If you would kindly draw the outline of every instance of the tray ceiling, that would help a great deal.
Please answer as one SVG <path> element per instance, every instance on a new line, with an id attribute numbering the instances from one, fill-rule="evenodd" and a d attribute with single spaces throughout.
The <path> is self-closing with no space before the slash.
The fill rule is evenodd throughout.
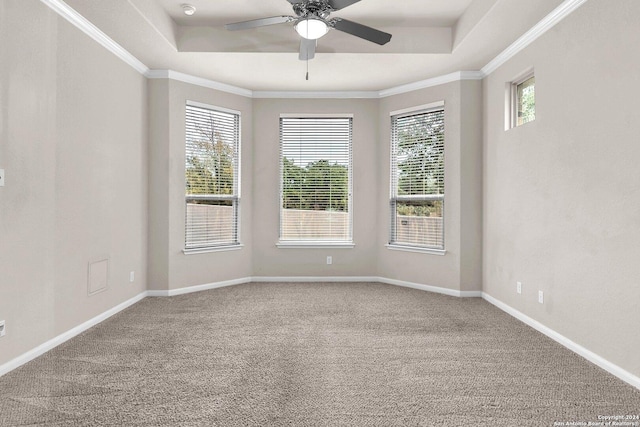
<path id="1" fill-rule="evenodd" d="M 459 71 L 479 70 L 561 4 L 563 0 L 538 0 L 531 2 L 508 0 L 405 0 L 401 1 L 363 0 L 331 15 L 359 22 L 393 34 L 392 41 L 383 47 L 334 30 L 318 40 L 317 56 L 307 63 L 298 59 L 299 37 L 290 23 L 234 32 L 226 31 L 223 24 L 271 16 L 293 14 L 290 3 L 285 0 L 114 0 L 66 0 L 67 4 L 151 69 L 175 71 L 256 91 L 377 91 Z M 187 2 L 197 8 L 193 16 L 185 16 L 180 5 Z M 304 80 L 308 64 L 310 80 Z"/>

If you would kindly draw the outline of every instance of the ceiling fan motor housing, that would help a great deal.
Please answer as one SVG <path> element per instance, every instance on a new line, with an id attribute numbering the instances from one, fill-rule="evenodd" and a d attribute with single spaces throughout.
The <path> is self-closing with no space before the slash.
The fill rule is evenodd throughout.
<path id="1" fill-rule="evenodd" d="M 339 17 L 328 19 L 331 13 L 345 8 L 362 0 L 288 0 L 297 16 L 288 16 L 282 15 L 228 24 L 224 27 L 231 31 L 241 30 L 278 24 L 294 22 L 296 31 L 303 39 L 301 41 L 299 58 L 305 60 L 313 58 L 316 46 L 316 40 L 326 34 L 331 28 L 360 38 L 381 45 L 388 43 L 391 39 L 391 34 Z"/>
<path id="2" fill-rule="evenodd" d="M 301 18 L 305 18 L 314 17 L 322 19 L 326 19 L 330 14 L 333 9 L 329 4 L 327 0 L 310 0 L 308 1 L 294 4 L 293 9 L 297 16 Z"/>

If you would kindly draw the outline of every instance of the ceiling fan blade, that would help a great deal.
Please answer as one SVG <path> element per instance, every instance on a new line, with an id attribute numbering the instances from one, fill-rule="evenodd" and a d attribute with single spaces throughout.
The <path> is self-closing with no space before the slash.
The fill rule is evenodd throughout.
<path id="1" fill-rule="evenodd" d="M 301 38 L 299 57 L 300 60 L 309 60 L 314 58 L 317 44 L 317 40 L 312 40 L 304 38 Z"/>
<path id="2" fill-rule="evenodd" d="M 335 18 L 331 20 L 331 26 L 336 29 L 372 42 L 381 45 L 388 43 L 391 39 L 392 35 L 370 27 L 351 21 L 340 18 Z"/>
<path id="3" fill-rule="evenodd" d="M 275 16 L 271 17 L 258 19 L 228 24 L 224 25 L 226 29 L 231 31 L 248 29 L 253 28 L 291 22 L 296 18 L 289 16 Z"/>
<path id="4" fill-rule="evenodd" d="M 360 1 L 361 0 L 329 0 L 328 2 L 332 9 L 335 10 L 340 10 Z"/>

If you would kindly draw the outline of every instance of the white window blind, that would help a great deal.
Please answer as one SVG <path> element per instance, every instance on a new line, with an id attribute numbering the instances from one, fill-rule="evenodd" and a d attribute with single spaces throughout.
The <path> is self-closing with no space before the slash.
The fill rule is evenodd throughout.
<path id="1" fill-rule="evenodd" d="M 199 250 L 239 244 L 239 229 L 238 224 L 240 195 L 239 180 L 240 118 L 239 114 L 188 103 L 186 107 L 186 154 L 185 158 L 186 192 L 185 250 Z"/>
<path id="2" fill-rule="evenodd" d="M 445 190 L 444 183 L 444 109 L 440 107 L 435 109 L 391 116 L 391 154 L 390 245 L 394 245 L 444 250 L 444 229 L 443 218 Z"/>
<path id="3" fill-rule="evenodd" d="M 281 117 L 280 124 L 281 154 L 280 158 L 281 176 L 280 242 L 291 242 L 352 243 L 351 178 L 352 162 L 352 117 L 319 117 L 311 118 Z"/>

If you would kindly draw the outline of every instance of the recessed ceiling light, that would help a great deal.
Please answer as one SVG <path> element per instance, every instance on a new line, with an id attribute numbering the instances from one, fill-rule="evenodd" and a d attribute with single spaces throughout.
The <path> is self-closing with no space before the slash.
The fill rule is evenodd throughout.
<path id="1" fill-rule="evenodd" d="M 182 7 L 185 15 L 190 16 L 194 15 L 196 11 L 196 9 L 193 5 L 187 4 L 182 4 Z"/>

